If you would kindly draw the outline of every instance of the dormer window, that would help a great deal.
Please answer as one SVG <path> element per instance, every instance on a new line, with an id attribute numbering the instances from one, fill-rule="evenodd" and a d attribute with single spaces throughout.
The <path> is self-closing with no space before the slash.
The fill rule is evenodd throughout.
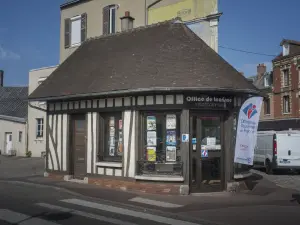
<path id="1" fill-rule="evenodd" d="M 283 56 L 285 56 L 289 54 L 289 44 L 287 43 L 286 42 L 283 46 Z"/>

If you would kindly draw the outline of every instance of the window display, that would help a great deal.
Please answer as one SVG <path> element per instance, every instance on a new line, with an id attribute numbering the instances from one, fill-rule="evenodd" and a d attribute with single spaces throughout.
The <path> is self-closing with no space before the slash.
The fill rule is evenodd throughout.
<path id="1" fill-rule="evenodd" d="M 145 114 L 145 118 L 144 143 L 144 158 L 146 161 L 157 162 L 175 162 L 180 160 L 177 153 L 180 149 L 180 115 L 172 113 L 149 113 L 151 112 Z"/>

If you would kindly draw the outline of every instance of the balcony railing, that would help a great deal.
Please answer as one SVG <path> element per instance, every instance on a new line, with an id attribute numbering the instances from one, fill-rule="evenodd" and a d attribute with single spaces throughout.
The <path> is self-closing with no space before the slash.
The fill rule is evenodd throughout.
<path id="1" fill-rule="evenodd" d="M 145 175 L 154 176 L 158 175 L 177 176 L 182 176 L 183 174 L 183 162 L 158 162 L 150 161 L 141 160 L 137 161 L 137 175 Z"/>

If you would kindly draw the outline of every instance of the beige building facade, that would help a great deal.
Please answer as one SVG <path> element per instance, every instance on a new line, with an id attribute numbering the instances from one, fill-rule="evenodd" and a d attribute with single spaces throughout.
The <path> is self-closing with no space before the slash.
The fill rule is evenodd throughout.
<path id="1" fill-rule="evenodd" d="M 90 1 L 74 1 L 61 5 L 60 40 L 60 64 L 81 45 L 81 43 L 87 39 L 90 38 L 121 31 L 121 22 L 120 18 L 124 16 L 125 12 L 129 12 L 133 22 L 133 28 L 160 22 L 174 18 L 179 17 L 198 35 L 210 46 L 218 52 L 218 20 L 221 14 L 218 13 L 218 7 L 217 0 L 131 0 L 92 0 Z"/>
<path id="2" fill-rule="evenodd" d="M 21 156 L 25 156 L 26 154 L 26 134 L 27 136 L 26 127 L 26 120 L 21 118 L 17 118 L 8 116 L 0 116 L 0 144 L 1 142 L 0 150 L 1 154 L 6 155 Z"/>
<path id="3" fill-rule="evenodd" d="M 46 121 L 46 106 L 45 102 L 30 101 L 28 107 L 28 150 L 32 152 L 32 157 L 40 157 L 44 155 L 46 147 L 46 141 L 45 136 L 46 128 L 44 125 Z M 29 95 L 53 72 L 57 66 L 53 66 L 49 67 L 37 69 L 34 69 L 29 72 Z"/>

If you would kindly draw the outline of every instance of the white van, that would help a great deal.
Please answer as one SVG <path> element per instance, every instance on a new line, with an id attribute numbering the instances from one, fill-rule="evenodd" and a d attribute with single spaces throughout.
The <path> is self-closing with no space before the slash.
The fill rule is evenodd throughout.
<path id="1" fill-rule="evenodd" d="M 294 170 L 300 172 L 300 131 L 290 130 L 286 131 L 259 131 L 257 134 L 257 141 L 256 146 L 254 150 L 254 166 L 261 166 L 266 168 L 266 173 L 270 174 L 275 170 L 283 169 Z"/>

